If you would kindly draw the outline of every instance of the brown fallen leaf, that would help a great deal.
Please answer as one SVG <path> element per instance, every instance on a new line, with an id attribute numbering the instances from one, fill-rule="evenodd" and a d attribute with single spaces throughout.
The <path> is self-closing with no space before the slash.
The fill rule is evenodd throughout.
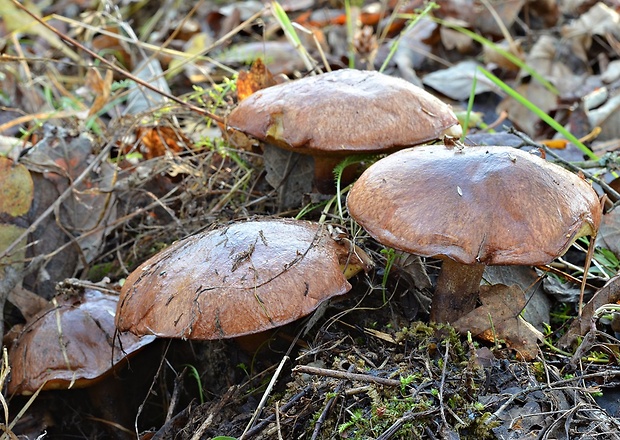
<path id="1" fill-rule="evenodd" d="M 191 140 L 179 130 L 169 126 L 156 126 L 154 127 L 141 127 L 136 130 L 136 136 L 140 138 L 141 142 L 140 151 L 147 160 L 156 157 L 163 156 L 168 152 L 175 154 L 190 149 L 192 145 Z"/>
<path id="2" fill-rule="evenodd" d="M 61 127 L 45 126 L 43 139 L 19 159 L 30 172 L 34 185 L 34 199 L 33 204 L 27 215 L 27 221 L 33 222 L 46 212 L 51 205 L 55 203 L 59 196 L 71 187 L 71 193 L 65 197 L 54 214 L 39 222 L 37 228 L 29 237 L 30 241 L 29 254 L 34 255 L 51 255 L 40 271 L 45 271 L 45 277 L 34 273 L 25 278 L 23 286 L 48 299 L 55 294 L 55 285 L 58 281 L 71 276 L 79 265 L 84 268 L 98 255 L 103 246 L 106 233 L 106 225 L 115 220 L 116 214 L 115 196 L 112 191 L 115 180 L 116 169 L 106 161 L 102 161 L 95 167 L 91 166 L 97 146 L 91 136 L 86 133 L 75 133 Z M 75 242 L 71 247 L 68 242 Z"/>
<path id="3" fill-rule="evenodd" d="M 468 331 L 477 337 L 492 342 L 498 339 L 505 341 L 507 346 L 516 351 L 518 357 L 524 360 L 531 360 L 535 358 L 538 352 L 537 340 L 542 340 L 543 334 L 520 317 L 520 313 L 525 305 L 526 299 L 523 290 L 516 285 L 508 286 L 501 284 L 480 287 L 480 299 L 483 305 L 457 320 L 453 325 L 461 334 Z"/>
<path id="4" fill-rule="evenodd" d="M 237 93 L 239 101 L 243 100 L 252 94 L 257 91 L 274 85 L 277 83 L 268 68 L 266 67 L 261 58 L 257 58 L 253 63 L 249 71 L 240 71 L 237 80 Z"/>

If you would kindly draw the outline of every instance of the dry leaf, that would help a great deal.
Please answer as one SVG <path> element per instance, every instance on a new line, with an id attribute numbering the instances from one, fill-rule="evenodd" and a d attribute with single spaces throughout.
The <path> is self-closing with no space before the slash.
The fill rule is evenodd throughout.
<path id="1" fill-rule="evenodd" d="M 538 352 L 537 341 L 544 337 L 541 333 L 519 316 L 526 302 L 524 294 L 520 287 L 498 284 L 480 287 L 480 300 L 484 304 L 458 320 L 453 325 L 458 331 L 464 333 L 468 331 L 477 337 L 489 341 L 504 340 L 507 346 L 517 351 L 517 356 L 524 360 L 531 360 L 535 358 Z"/>
<path id="2" fill-rule="evenodd" d="M 86 84 L 93 92 L 95 96 L 95 99 L 89 111 L 88 116 L 98 113 L 109 101 L 113 77 L 113 72 L 109 68 L 106 72 L 105 79 L 101 77 L 101 75 L 97 69 L 92 68 L 87 72 Z"/>
<path id="3" fill-rule="evenodd" d="M 257 58 L 253 63 L 249 71 L 240 71 L 237 80 L 237 93 L 239 101 L 243 100 L 255 92 L 262 89 L 275 85 L 276 82 L 268 68 L 266 67 L 261 58 Z"/>
<path id="4" fill-rule="evenodd" d="M 29 171 L 22 164 L 16 164 L 10 159 L 0 156 L 0 214 L 7 214 L 13 217 L 21 216 L 26 214 L 30 208 L 33 198 L 33 183 Z"/>
<path id="5" fill-rule="evenodd" d="M 135 136 L 139 139 L 138 146 L 138 150 L 146 160 L 156 157 L 164 156 L 167 152 L 175 154 L 192 148 L 192 141 L 179 130 L 168 126 L 150 127 L 138 127 L 135 132 Z M 129 154 L 133 149 L 136 143 L 132 142 L 118 147 L 125 154 Z"/>
<path id="6" fill-rule="evenodd" d="M 607 213 L 603 216 L 596 240 L 596 245 L 608 249 L 618 257 L 620 257 L 620 208 Z"/>
<path id="7" fill-rule="evenodd" d="M 115 167 L 103 160 L 78 185 L 73 185 L 71 193 L 56 211 L 56 215 L 46 218 L 30 237 L 31 245 L 29 250 L 34 255 L 45 255 L 55 252 L 69 241 L 78 240 L 75 246 L 71 246 L 54 255 L 42 270 L 46 274 L 39 276 L 35 274 L 26 279 L 25 287 L 47 298 L 55 293 L 55 283 L 73 275 L 74 271 L 80 264 L 85 265 L 99 254 L 106 232 L 105 225 L 113 221 L 116 215 L 116 206 L 112 189 L 115 177 Z M 31 171 L 35 189 L 35 200 L 27 218 L 33 222 L 82 174 L 94 158 L 93 151 L 96 146 L 88 134 L 75 135 L 60 127 L 46 127 L 45 137 L 19 160 Z"/>
<path id="8" fill-rule="evenodd" d="M 424 76 L 423 81 L 424 84 L 440 92 L 453 100 L 462 101 L 467 100 L 471 92 L 474 82 L 474 77 L 476 80 L 475 95 L 495 90 L 496 88 L 483 74 L 478 72 L 479 63 L 473 60 L 466 60 L 448 68 L 434 71 Z"/>

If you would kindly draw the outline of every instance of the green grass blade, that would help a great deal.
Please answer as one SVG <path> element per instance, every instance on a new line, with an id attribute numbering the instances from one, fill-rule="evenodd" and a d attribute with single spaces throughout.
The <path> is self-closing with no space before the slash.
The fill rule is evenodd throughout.
<path id="1" fill-rule="evenodd" d="M 598 156 L 594 153 L 578 139 L 564 127 L 530 101 L 489 71 L 481 67 L 477 68 L 491 81 L 511 97 L 536 115 L 542 120 L 572 143 L 591 159 L 598 160 Z"/>
<path id="2" fill-rule="evenodd" d="M 403 36 L 407 34 L 419 21 L 421 19 L 426 16 L 434 9 L 439 8 L 437 4 L 433 2 L 429 2 L 424 9 L 420 13 L 416 14 L 407 14 L 412 18 L 406 28 L 401 32 L 396 40 L 391 44 L 390 51 L 384 62 L 378 72 L 383 72 L 387 67 L 389 63 L 395 54 L 398 47 Z"/>
<path id="3" fill-rule="evenodd" d="M 471 38 L 475 41 L 495 51 L 520 68 L 526 71 L 541 84 L 556 96 L 560 94 L 557 88 L 534 69 L 512 53 L 502 48 L 492 41 L 470 30 L 449 22 L 433 17 L 431 18 L 439 24 L 453 29 Z M 404 14 L 400 16 L 405 17 L 411 16 L 411 14 Z"/>
<path id="4" fill-rule="evenodd" d="M 276 19 L 283 30 L 287 38 L 296 50 L 302 59 L 307 70 L 312 71 L 316 63 L 314 63 L 301 41 L 296 31 L 284 9 L 282 7 L 276 0 L 271 3 L 274 18 Z"/>

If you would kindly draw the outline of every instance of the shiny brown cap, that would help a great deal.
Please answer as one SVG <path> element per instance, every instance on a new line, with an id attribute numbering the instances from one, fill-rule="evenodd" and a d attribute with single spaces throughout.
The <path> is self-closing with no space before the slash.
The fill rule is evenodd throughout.
<path id="1" fill-rule="evenodd" d="M 385 245 L 423 256 L 444 256 L 465 264 L 482 263 L 491 265 L 514 264 L 531 265 L 546 264 L 564 253 L 576 238 L 591 234 L 599 228 L 602 212 L 597 195 L 588 182 L 573 173 L 532 154 L 508 147 L 446 147 L 434 146 L 403 150 L 378 161 L 366 170 L 352 188 L 347 201 L 350 214 L 371 236 Z"/>
<path id="2" fill-rule="evenodd" d="M 9 361 L 11 368 L 11 375 L 8 384 L 8 394 L 32 394 L 42 386 L 43 390 L 87 387 L 106 377 L 116 365 L 128 356 L 154 340 L 152 335 L 140 338 L 130 333 L 117 333 L 114 323 L 114 315 L 119 297 L 94 290 L 88 290 L 78 297 L 59 297 L 49 309 L 41 312 L 27 323 L 9 348 Z"/>
<path id="3" fill-rule="evenodd" d="M 239 222 L 193 236 L 175 243 L 140 266 L 127 279 L 122 290 L 116 319 L 118 328 L 140 334 L 151 334 L 168 338 L 213 339 L 228 338 L 256 333 L 282 325 L 309 314 L 322 302 L 328 298 L 346 293 L 351 287 L 343 273 L 345 266 L 363 266 L 350 252 L 346 240 L 337 241 L 332 238 L 325 225 L 297 220 L 272 219 Z"/>
<path id="4" fill-rule="evenodd" d="M 461 131 L 456 117 L 450 106 L 418 87 L 406 81 L 376 72 L 344 69 L 270 87 L 256 92 L 241 102 L 230 114 L 227 122 L 229 129 L 240 131 L 257 139 L 303 154 L 346 156 L 353 152 L 364 153 L 387 152 L 437 139 L 446 134 L 460 136 Z"/>

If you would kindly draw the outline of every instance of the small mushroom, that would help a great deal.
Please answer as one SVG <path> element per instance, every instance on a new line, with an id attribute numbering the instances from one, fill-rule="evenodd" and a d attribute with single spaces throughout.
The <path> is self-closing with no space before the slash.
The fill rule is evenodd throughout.
<path id="1" fill-rule="evenodd" d="M 114 367 L 127 359 L 127 357 L 154 340 L 153 336 L 137 337 L 130 333 L 118 333 L 114 325 L 114 317 L 118 300 L 116 295 L 107 294 L 94 290 L 86 290 L 81 297 L 69 297 L 56 299 L 55 303 L 28 321 L 11 345 L 9 352 L 9 361 L 11 368 L 11 374 L 7 389 L 9 394 L 30 395 L 40 388 L 44 390 L 79 388 L 88 387 L 97 383 L 112 373 Z"/>
<path id="2" fill-rule="evenodd" d="M 355 249 L 346 238 L 334 239 L 325 225 L 306 221 L 285 219 L 272 219 L 238 222 L 189 237 L 174 244 L 147 261 L 130 274 L 123 287 L 116 317 L 117 327 L 123 331 L 128 330 L 137 334 L 153 334 L 161 337 L 206 340 L 229 338 L 258 333 L 293 321 L 310 313 L 328 298 L 346 293 L 351 287 L 346 278 L 366 268 L 366 264 L 357 257 L 364 252 Z"/>
<path id="3" fill-rule="evenodd" d="M 387 153 L 440 138 L 446 134 L 456 137 L 461 136 L 461 128 L 451 107 L 422 89 L 404 80 L 385 75 L 377 72 L 343 69 L 270 87 L 256 92 L 240 103 L 230 114 L 227 121 L 229 132 L 236 133 L 241 132 L 254 138 L 281 148 L 314 157 L 315 165 L 315 185 L 320 192 L 329 193 L 334 191 L 333 168 L 348 155 L 364 153 L 370 154 Z"/>
<path id="4" fill-rule="evenodd" d="M 422 256 L 442 258 L 443 263 L 432 302 L 431 319 L 437 322 L 453 322 L 474 308 L 485 265 L 545 265 L 564 253 L 577 237 L 595 234 L 599 225 L 602 213 L 597 194 L 587 182 L 575 174 L 532 154 L 508 147 L 422 147 L 401 151 L 378 161 L 367 169 L 353 186 L 347 201 L 350 214 L 371 236 L 384 245 Z"/>
<path id="5" fill-rule="evenodd" d="M 130 438 L 128 429 L 132 423 L 132 409 L 127 406 L 127 388 L 113 374 L 131 356 L 154 340 L 154 336 L 138 337 L 130 333 L 119 333 L 114 326 L 114 316 L 119 296 L 92 290 L 87 290 L 79 295 L 63 295 L 53 299 L 49 306 L 27 321 L 21 330 L 13 331 L 16 336 L 9 349 L 9 363 L 11 372 L 7 387 L 8 394 L 30 395 L 39 390 L 64 390 L 78 388 L 85 388 L 90 401 L 100 418 L 108 420 L 107 426 L 116 438 Z"/>

